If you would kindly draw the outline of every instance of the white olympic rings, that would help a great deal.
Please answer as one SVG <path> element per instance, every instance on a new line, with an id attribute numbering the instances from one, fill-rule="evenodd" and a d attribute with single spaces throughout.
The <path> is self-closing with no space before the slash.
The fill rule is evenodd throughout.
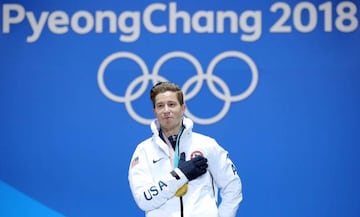
<path id="1" fill-rule="evenodd" d="M 204 124 L 211 124 L 215 123 L 223 118 L 229 110 L 231 103 L 243 100 L 252 94 L 256 87 L 258 82 L 258 70 L 253 60 L 245 54 L 238 51 L 226 51 L 219 54 L 212 59 L 204 75 L 203 69 L 200 63 L 195 57 L 188 53 L 180 51 L 173 51 L 162 56 L 155 64 L 152 73 L 150 74 L 147 66 L 143 59 L 136 55 L 130 52 L 117 52 L 106 57 L 99 67 L 97 79 L 99 87 L 104 95 L 115 102 L 124 103 L 129 114 L 133 119 L 142 124 L 150 124 L 153 119 L 147 119 L 137 114 L 134 110 L 131 104 L 132 101 L 137 99 L 145 92 L 150 80 L 154 86 L 159 81 L 167 81 L 167 79 L 159 75 L 158 75 L 161 67 L 167 60 L 174 58 L 182 58 L 192 63 L 196 70 L 197 74 L 188 79 L 181 88 L 183 90 L 185 101 L 194 97 L 200 90 L 205 79 L 211 92 L 218 98 L 225 102 L 221 111 L 213 117 L 205 119 L 196 116 L 189 112 L 189 108 L 186 110 L 185 115 L 192 119 L 195 123 Z M 231 95 L 228 85 L 220 78 L 212 73 L 219 62 L 228 57 L 234 57 L 246 62 L 250 68 L 252 76 L 250 83 L 246 90 L 239 94 L 234 96 Z M 124 96 L 119 96 L 113 93 L 105 86 L 104 75 L 107 66 L 113 61 L 121 58 L 126 58 L 134 61 L 140 66 L 143 75 L 136 78 L 131 82 L 127 88 Z M 188 90 L 195 81 L 196 83 L 191 92 L 187 93 Z M 220 87 L 222 88 L 223 92 L 218 91 L 214 83 L 214 82 Z M 141 82 L 141 85 L 135 93 L 133 93 L 135 89 Z"/>

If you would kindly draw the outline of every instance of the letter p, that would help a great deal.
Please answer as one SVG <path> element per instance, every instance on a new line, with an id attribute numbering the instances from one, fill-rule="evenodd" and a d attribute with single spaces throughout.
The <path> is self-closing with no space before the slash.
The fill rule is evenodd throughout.
<path id="1" fill-rule="evenodd" d="M 3 21 L 2 28 L 3 26 L 2 32 L 5 33 L 10 33 L 10 25 L 13 24 L 19 23 L 24 20 L 25 16 L 25 12 L 24 7 L 18 4 L 4 4 L 3 7 Z"/>

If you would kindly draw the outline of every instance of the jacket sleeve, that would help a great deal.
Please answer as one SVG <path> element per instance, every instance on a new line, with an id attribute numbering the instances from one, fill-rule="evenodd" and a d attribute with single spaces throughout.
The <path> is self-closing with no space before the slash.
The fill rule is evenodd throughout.
<path id="1" fill-rule="evenodd" d="M 137 148 L 133 154 L 129 168 L 128 174 L 128 178 L 131 191 L 134 199 L 139 208 L 146 212 L 158 208 L 170 199 L 174 197 L 177 190 L 186 183 L 188 182 L 186 177 L 177 167 L 173 172 L 171 171 L 165 172 L 163 175 L 156 179 L 154 179 L 148 167 L 146 156 L 143 149 Z"/>
<path id="2" fill-rule="evenodd" d="M 243 199 L 242 194 L 242 184 L 240 178 L 238 174 L 235 166 L 229 157 L 228 152 L 221 147 L 214 139 L 211 147 L 208 153 L 209 169 L 211 173 L 220 192 L 221 202 L 219 205 L 219 217 L 235 217 L 240 203 Z"/>

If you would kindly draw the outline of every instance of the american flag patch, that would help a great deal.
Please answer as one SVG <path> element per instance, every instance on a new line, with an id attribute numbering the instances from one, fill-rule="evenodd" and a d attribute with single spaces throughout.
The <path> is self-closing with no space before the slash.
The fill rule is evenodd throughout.
<path id="1" fill-rule="evenodd" d="M 134 158 L 131 163 L 131 168 L 133 168 L 135 166 L 139 163 L 139 157 L 138 156 Z"/>

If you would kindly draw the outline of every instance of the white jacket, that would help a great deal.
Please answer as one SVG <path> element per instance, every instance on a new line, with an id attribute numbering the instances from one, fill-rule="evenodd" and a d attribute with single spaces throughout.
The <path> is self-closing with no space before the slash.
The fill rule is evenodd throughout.
<path id="1" fill-rule="evenodd" d="M 201 154 L 208 159 L 208 169 L 205 174 L 189 182 L 184 174 L 176 167 L 175 172 L 181 177 L 177 180 L 170 172 L 174 169 L 170 157 L 169 147 L 159 136 L 159 125 L 156 120 L 152 122 L 151 129 L 153 133 L 152 137 L 140 143 L 136 148 L 133 154 L 129 168 L 128 178 L 132 194 L 138 206 L 145 211 L 147 217 L 181 217 L 181 212 L 183 212 L 183 217 L 235 217 L 240 203 L 242 199 L 242 187 L 241 182 L 235 167 L 229 158 L 228 153 L 213 139 L 198 133 L 192 132 L 193 122 L 189 119 L 184 117 L 183 123 L 186 128 L 180 138 L 179 149 L 179 153 L 185 152 L 187 160 L 191 159 L 191 156 Z M 179 197 L 175 197 L 175 192 L 183 185 L 188 182 L 188 189 L 186 194 L 182 198 L 182 204 Z M 217 202 L 218 188 L 220 190 L 221 204 Z"/>

